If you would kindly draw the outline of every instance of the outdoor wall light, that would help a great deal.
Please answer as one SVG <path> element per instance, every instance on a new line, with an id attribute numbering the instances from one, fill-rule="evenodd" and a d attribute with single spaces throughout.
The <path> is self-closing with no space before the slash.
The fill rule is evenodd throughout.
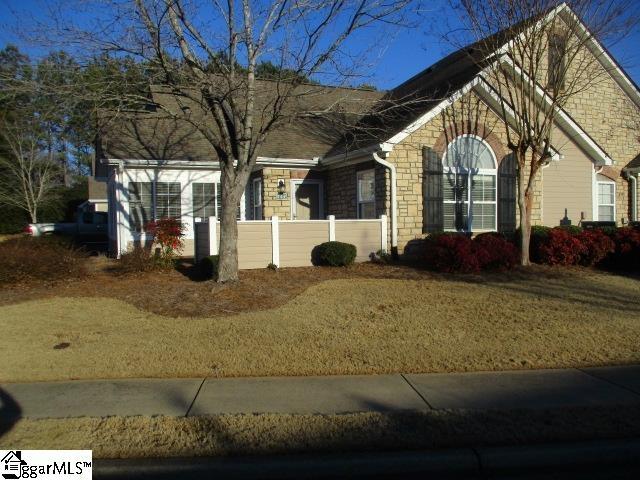
<path id="1" fill-rule="evenodd" d="M 286 193 L 286 189 L 285 180 L 283 179 L 278 179 L 277 188 L 277 193 L 280 195 L 282 195 Z"/>

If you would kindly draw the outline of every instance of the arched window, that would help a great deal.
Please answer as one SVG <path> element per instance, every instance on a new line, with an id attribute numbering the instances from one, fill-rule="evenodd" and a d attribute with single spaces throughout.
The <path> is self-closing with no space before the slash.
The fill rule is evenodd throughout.
<path id="1" fill-rule="evenodd" d="M 462 231 L 466 232 L 493 231 L 497 229 L 497 203 L 496 199 L 497 173 L 497 164 L 495 156 L 489 145 L 480 138 L 472 135 L 464 135 L 456 138 L 448 146 L 443 159 L 443 225 L 445 231 Z"/>

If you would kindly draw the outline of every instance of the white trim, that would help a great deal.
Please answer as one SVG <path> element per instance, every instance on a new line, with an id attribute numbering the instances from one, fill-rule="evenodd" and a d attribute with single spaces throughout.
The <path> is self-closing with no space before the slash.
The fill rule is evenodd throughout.
<path id="1" fill-rule="evenodd" d="M 218 221 L 217 217 L 213 216 L 208 218 L 209 236 L 209 255 L 218 255 L 217 227 L 217 221 Z"/>
<path id="2" fill-rule="evenodd" d="M 315 184 L 319 185 L 318 191 L 319 199 L 318 215 L 319 219 L 324 218 L 324 181 L 321 179 L 290 179 L 290 217 L 292 220 L 296 220 L 295 216 L 296 214 L 295 189 L 295 185 L 308 184 Z"/>
<path id="3" fill-rule="evenodd" d="M 376 181 L 375 168 L 360 170 L 356 172 L 356 198 L 357 218 L 361 219 L 360 205 L 373 203 L 373 217 L 370 218 L 376 218 Z M 369 201 L 360 201 L 360 179 L 363 174 L 373 173 L 373 199 Z"/>
<path id="4" fill-rule="evenodd" d="M 617 186 L 615 181 L 611 180 L 602 181 L 597 179 L 598 173 L 594 171 L 595 189 L 594 199 L 595 201 L 595 208 L 593 216 L 596 221 L 600 221 L 599 206 L 613 207 L 613 220 L 605 220 L 608 221 L 613 221 L 617 223 L 616 199 L 617 193 Z M 599 196 L 600 185 L 613 185 L 613 204 L 601 204 Z"/>
<path id="5" fill-rule="evenodd" d="M 640 106 L 640 92 L 636 86 L 626 73 L 621 69 L 600 43 L 588 30 L 584 23 L 580 20 L 565 2 L 560 6 L 558 14 L 570 16 L 573 22 L 577 23 L 581 30 L 582 34 L 588 37 L 587 47 L 590 51 L 607 71 L 629 98 L 638 106 Z"/>
<path id="6" fill-rule="evenodd" d="M 263 187 L 262 177 L 257 177 L 252 180 L 252 186 L 250 202 L 251 208 L 251 214 L 252 220 L 261 220 L 263 217 L 263 198 L 262 185 Z M 255 200 L 256 184 L 260 185 L 259 186 L 260 193 L 259 195 L 260 203 L 256 205 Z M 260 218 L 256 218 L 256 208 L 259 208 L 260 212 Z"/>
<path id="7" fill-rule="evenodd" d="M 603 167 L 596 169 L 591 169 L 591 177 L 592 199 L 592 212 L 591 219 L 596 222 L 598 218 L 598 210 L 597 187 L 596 181 L 597 173 L 601 171 Z"/>
<path id="8" fill-rule="evenodd" d="M 480 80 L 479 76 L 476 76 L 475 78 L 466 84 L 447 98 L 443 100 L 437 105 L 406 127 L 381 145 L 387 146 L 387 151 L 391 151 L 393 147 L 405 139 L 414 132 L 430 121 L 460 98 L 470 91 L 474 86 L 478 84 Z"/>
<path id="9" fill-rule="evenodd" d="M 556 121 L 564 130 L 568 130 L 576 134 L 571 137 L 574 141 L 594 157 L 600 159 L 606 165 L 612 165 L 613 161 L 595 142 L 562 108 L 555 106 L 554 108 L 557 114 Z M 503 61 L 516 73 L 519 78 L 524 78 L 527 82 L 529 86 L 535 85 L 535 92 L 538 98 L 544 99 L 546 108 L 552 106 L 552 102 L 548 94 L 536 83 L 517 65 L 508 57 L 504 56 Z"/>
<path id="10" fill-rule="evenodd" d="M 280 248 L 279 233 L 278 216 L 272 216 L 271 219 L 272 248 L 272 263 L 279 267 L 280 265 Z"/>
<path id="11" fill-rule="evenodd" d="M 375 161 L 389 170 L 390 174 L 391 192 L 390 198 L 391 208 L 391 248 L 393 256 L 397 254 L 398 221 L 397 204 L 397 172 L 394 164 L 380 157 L 376 151 L 372 155 Z"/>
<path id="12" fill-rule="evenodd" d="M 124 166 L 130 168 L 163 168 L 170 169 L 175 168 L 200 169 L 207 169 L 220 170 L 220 162 L 216 161 L 201 161 L 181 160 L 165 159 L 159 160 L 137 159 L 132 158 L 126 159 L 104 158 L 100 160 L 100 162 L 107 165 L 115 165 Z"/>
<path id="13" fill-rule="evenodd" d="M 330 215 L 326 218 L 329 222 L 329 241 L 335 241 L 336 236 L 335 233 L 335 220 L 336 220 L 334 215 Z"/>
<path id="14" fill-rule="evenodd" d="M 306 167 L 306 168 L 318 166 L 319 162 L 319 157 L 315 157 L 310 159 L 306 158 L 290 158 L 270 157 L 266 157 L 258 156 L 256 161 L 256 165 L 275 165 L 279 167 L 285 166 L 290 168 L 301 167 Z"/>

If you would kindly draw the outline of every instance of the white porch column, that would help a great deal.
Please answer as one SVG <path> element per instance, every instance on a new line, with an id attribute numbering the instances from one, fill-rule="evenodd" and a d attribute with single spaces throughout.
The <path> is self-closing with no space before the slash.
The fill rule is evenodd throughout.
<path id="1" fill-rule="evenodd" d="M 280 267 L 279 236 L 279 227 L 278 216 L 272 216 L 271 220 L 272 244 L 272 263 L 279 267 Z"/>
<path id="2" fill-rule="evenodd" d="M 217 230 L 217 217 L 208 217 L 209 237 L 209 255 L 218 255 L 218 251 Z"/>
<path id="3" fill-rule="evenodd" d="M 335 216 L 330 214 L 327 218 L 329 222 L 329 241 L 335 241 Z"/>

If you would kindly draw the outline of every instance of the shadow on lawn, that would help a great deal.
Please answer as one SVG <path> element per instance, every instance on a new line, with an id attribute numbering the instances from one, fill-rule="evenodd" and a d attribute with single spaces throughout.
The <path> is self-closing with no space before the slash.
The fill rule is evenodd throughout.
<path id="1" fill-rule="evenodd" d="M 589 307 L 635 313 L 640 313 L 640 301 L 638 294 L 640 287 L 640 278 L 634 275 L 616 273 L 593 269 L 585 268 L 546 267 L 534 265 L 527 268 L 518 268 L 512 271 L 502 272 L 490 272 L 477 275 L 457 274 L 438 274 L 436 278 L 443 281 L 462 282 L 474 285 L 488 286 L 532 297 L 577 303 Z M 617 276 L 631 280 L 628 285 L 621 285 L 617 282 L 609 283 L 602 280 L 604 275 L 609 275 L 615 280 Z M 574 305 L 566 308 L 575 308 Z"/>
<path id="2" fill-rule="evenodd" d="M 22 414 L 22 410 L 20 406 L 13 397 L 1 388 L 0 389 L 0 438 L 10 431 L 20 418 Z"/>

